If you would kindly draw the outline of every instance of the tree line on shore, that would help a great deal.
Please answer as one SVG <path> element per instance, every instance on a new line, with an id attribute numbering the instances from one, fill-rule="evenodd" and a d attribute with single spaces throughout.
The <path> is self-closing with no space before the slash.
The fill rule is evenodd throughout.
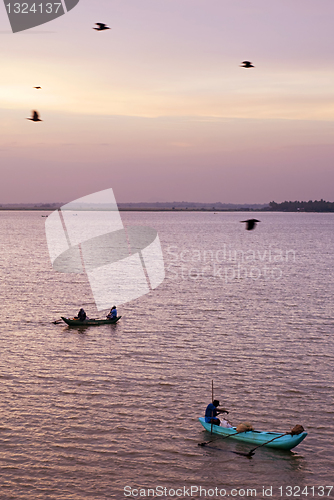
<path id="1" fill-rule="evenodd" d="M 272 201 L 268 204 L 238 204 L 215 202 L 217 203 L 180 202 L 161 202 L 149 203 L 145 202 L 139 203 L 119 203 L 117 208 L 121 211 L 206 211 L 233 211 L 248 212 L 269 211 L 292 212 L 334 212 L 334 202 L 329 202 L 322 199 L 313 201 L 286 201 L 279 203 Z M 40 203 L 38 204 L 0 204 L 0 210 L 32 210 L 53 211 L 59 209 L 64 203 Z"/>
<path id="2" fill-rule="evenodd" d="M 307 201 L 285 201 L 282 203 L 276 203 L 273 201 L 269 203 L 269 207 L 262 210 L 274 211 L 278 211 L 295 212 L 299 211 L 308 212 L 334 212 L 334 203 L 326 201 L 322 199 L 313 201 L 311 200 Z"/>

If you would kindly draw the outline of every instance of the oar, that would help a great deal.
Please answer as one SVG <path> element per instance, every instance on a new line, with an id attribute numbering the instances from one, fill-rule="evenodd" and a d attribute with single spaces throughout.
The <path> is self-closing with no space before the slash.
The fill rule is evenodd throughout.
<path id="1" fill-rule="evenodd" d="M 64 320 L 60 319 L 58 320 L 56 320 L 51 323 L 55 324 L 58 324 L 62 322 Z"/>
<path id="2" fill-rule="evenodd" d="M 255 450 L 270 443 L 271 442 L 290 433 L 284 433 L 273 438 L 267 442 L 261 444 L 249 451 L 248 453 L 240 452 L 233 451 L 233 453 L 248 457 L 249 458 L 250 458 L 255 454 Z"/>
<path id="3" fill-rule="evenodd" d="M 286 435 L 292 435 L 290 436 L 298 435 L 304 432 L 304 428 L 299 424 L 297 424 L 291 431 L 277 436 L 266 442 L 254 448 L 247 453 L 239 452 L 232 452 L 234 453 L 245 456 L 249 458 L 253 456 L 255 451 L 255 450 L 270 443 L 275 440 Z"/>
<path id="4" fill-rule="evenodd" d="M 211 421 L 211 436 L 213 433 L 213 412 L 212 410 Z M 212 379 L 212 404 L 214 400 L 213 380 Z"/>
<path id="5" fill-rule="evenodd" d="M 244 431 L 239 431 L 235 433 L 231 434 L 228 435 L 221 438 L 221 440 L 237 435 L 241 433 L 247 432 L 251 429 Z M 204 446 L 212 442 L 218 441 L 217 440 L 218 438 L 217 436 L 217 439 L 208 441 L 209 442 L 198 443 L 198 446 Z"/>

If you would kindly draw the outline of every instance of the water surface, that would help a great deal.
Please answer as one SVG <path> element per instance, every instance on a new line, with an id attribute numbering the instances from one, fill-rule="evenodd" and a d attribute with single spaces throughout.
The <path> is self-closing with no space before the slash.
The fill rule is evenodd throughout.
<path id="1" fill-rule="evenodd" d="M 334 449 L 333 444 L 333 214 L 256 213 L 254 217 L 262 220 L 254 231 L 246 231 L 239 221 L 249 217 L 247 213 L 122 213 L 123 223 L 150 226 L 158 230 L 165 258 L 166 278 L 163 284 L 146 296 L 118 308 L 123 317 L 118 324 L 76 330 L 51 323 L 62 315 L 74 315 L 83 306 L 91 317 L 98 316 L 86 276 L 56 273 L 51 266 L 45 241 L 44 220 L 39 212 L 4 212 L 0 213 L 1 326 L 0 391 L 0 499 L 9 499 L 93 499 L 126 498 L 124 490 L 167 487 L 167 498 L 172 498 L 173 489 L 196 487 L 225 489 L 229 494 L 234 487 L 239 497 L 248 489 L 256 489 L 257 498 L 264 498 L 263 488 L 273 487 L 272 498 L 286 498 L 287 486 L 309 486 L 308 497 L 319 496 L 318 486 L 333 484 Z M 246 420 L 261 430 L 285 432 L 298 423 L 305 427 L 309 435 L 292 453 L 260 448 L 251 460 L 230 452 L 250 450 L 249 445 L 226 440 L 201 448 L 196 444 L 210 438 L 198 422 L 211 398 L 211 379 L 214 383 L 214 396 L 230 410 L 229 417 L 234 425 Z"/>

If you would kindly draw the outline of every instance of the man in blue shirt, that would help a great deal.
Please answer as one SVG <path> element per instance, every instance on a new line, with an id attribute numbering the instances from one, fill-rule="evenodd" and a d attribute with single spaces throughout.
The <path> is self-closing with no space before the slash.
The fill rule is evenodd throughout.
<path id="1" fill-rule="evenodd" d="M 116 319 L 117 317 L 117 311 L 116 306 L 113 306 L 110 311 L 108 315 L 107 314 L 107 319 Z"/>
<path id="2" fill-rule="evenodd" d="M 216 425 L 220 425 L 220 421 L 217 417 L 218 414 L 225 413 L 230 413 L 225 409 L 223 408 L 219 410 L 216 408 L 220 405 L 218 400 L 215 400 L 207 406 L 205 413 L 205 421 L 208 423 L 212 423 Z"/>

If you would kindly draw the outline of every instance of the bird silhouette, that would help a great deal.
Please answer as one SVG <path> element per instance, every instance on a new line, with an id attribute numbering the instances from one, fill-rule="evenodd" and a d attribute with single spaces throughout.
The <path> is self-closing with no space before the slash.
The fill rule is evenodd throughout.
<path id="1" fill-rule="evenodd" d="M 35 122 L 44 121 L 39 118 L 39 115 L 37 111 L 32 111 L 32 116 L 31 118 L 27 118 L 27 119 Z"/>
<path id="2" fill-rule="evenodd" d="M 246 230 L 252 230 L 256 227 L 256 223 L 261 221 L 255 219 L 250 219 L 242 221 L 239 222 L 246 223 Z"/>
<path id="3" fill-rule="evenodd" d="M 35 86 L 37 87 L 32 87 L 35 89 L 43 89 L 39 86 Z"/>
<path id="4" fill-rule="evenodd" d="M 94 30 L 101 31 L 109 29 L 112 29 L 105 24 L 103 23 L 95 23 L 97 27 L 98 28 L 93 28 Z"/>
<path id="5" fill-rule="evenodd" d="M 250 61 L 243 61 L 242 64 L 243 65 L 239 67 L 249 68 L 253 68 L 254 67 Z"/>

